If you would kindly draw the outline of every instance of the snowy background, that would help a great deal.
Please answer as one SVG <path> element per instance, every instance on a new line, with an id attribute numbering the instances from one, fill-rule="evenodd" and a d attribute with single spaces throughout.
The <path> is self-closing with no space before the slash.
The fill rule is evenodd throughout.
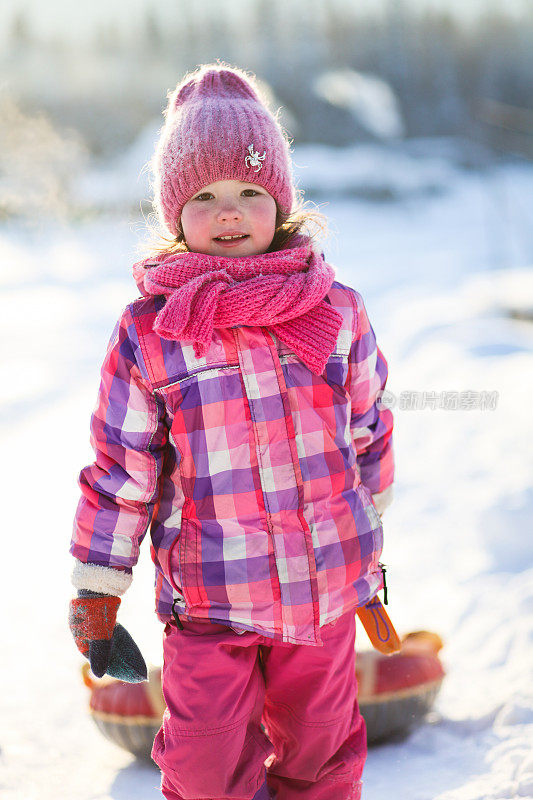
<path id="1" fill-rule="evenodd" d="M 340 279 L 361 291 L 390 369 L 389 388 L 396 398 L 396 500 L 386 513 L 384 561 L 389 565 L 390 612 L 401 634 L 421 627 L 439 632 L 446 643 L 441 655 L 448 673 L 432 716 L 404 742 L 371 749 L 364 775 L 365 800 L 472 800 L 533 797 L 532 700 L 533 568 L 531 558 L 532 483 L 533 305 L 532 165 L 501 159 L 481 170 L 462 170 L 450 156 L 450 143 L 420 141 L 394 153 L 376 146 L 342 151 L 306 146 L 293 154 L 302 185 L 319 185 L 328 164 L 334 199 L 319 206 L 328 215 L 333 233 L 324 248 Z M 137 295 L 129 271 L 145 235 L 142 217 L 110 212 L 85 221 L 48 221 L 32 228 L 12 219 L 0 226 L 2 375 L 3 508 L 2 637 L 0 720 L 0 792 L 3 800 L 147 800 L 159 797 L 158 771 L 104 740 L 87 713 L 88 691 L 81 682 L 79 657 L 66 625 L 71 559 L 67 552 L 72 518 L 77 500 L 76 473 L 89 460 L 88 425 L 105 345 L 121 308 Z M 152 612 L 152 570 L 147 543 L 119 615 L 151 663 L 161 663 L 161 627 Z M 79 191 L 106 206 L 112 184 L 143 196 L 141 168 L 147 157 L 145 135 L 130 152 L 79 182 Z M 433 409 L 429 392 L 498 392 L 496 408 Z M 341 180 L 355 186 L 382 180 L 396 200 L 376 202 L 343 196 Z M 399 407 L 414 391 L 421 398 L 419 410 Z"/>
<path id="2" fill-rule="evenodd" d="M 457 0 L 234 0 L 221 21 L 211 0 L 196 4 L 174 0 L 123 2 L 75 6 L 60 0 L 6 0 L 0 10 L 0 399 L 2 456 L 3 541 L 0 582 L 0 686 L 0 798 L 13 800 L 158 800 L 159 772 L 104 739 L 90 718 L 79 656 L 66 625 L 72 563 L 68 550 L 80 468 L 90 461 L 89 422 L 106 345 L 120 310 L 137 295 L 130 267 L 144 252 L 150 192 L 146 163 L 152 154 L 166 92 L 186 69 L 218 57 L 255 71 L 269 83 L 273 108 L 284 107 L 282 119 L 294 141 L 295 179 L 329 219 L 331 232 L 323 247 L 339 278 L 361 292 L 389 368 L 389 388 L 395 416 L 396 483 L 394 504 L 386 511 L 384 561 L 388 565 L 389 611 L 400 634 L 423 628 L 438 632 L 446 643 L 441 654 L 447 675 L 433 712 L 406 740 L 371 749 L 364 773 L 364 800 L 510 800 L 533 797 L 533 459 L 531 411 L 533 400 L 533 113 L 529 110 L 533 69 L 533 12 L 527 0 L 461 3 Z M 161 626 L 153 612 L 153 573 L 146 541 L 132 586 L 124 598 L 119 615 L 150 663 L 161 664 Z M 368 648 L 368 639 L 359 633 L 357 648 Z"/>

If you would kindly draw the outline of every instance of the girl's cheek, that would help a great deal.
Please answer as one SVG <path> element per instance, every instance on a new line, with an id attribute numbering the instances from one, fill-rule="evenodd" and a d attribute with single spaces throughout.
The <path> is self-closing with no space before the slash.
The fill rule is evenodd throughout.
<path id="1" fill-rule="evenodd" d="M 184 227 L 190 229 L 199 229 L 206 225 L 209 217 L 207 208 L 206 209 L 199 206 L 186 209 L 185 213 L 182 213 L 181 222 L 181 227 L 184 231 Z"/>
<path id="2" fill-rule="evenodd" d="M 265 198 L 265 201 L 255 207 L 255 216 L 257 223 L 264 227 L 275 226 L 276 214 L 276 209 L 275 202 L 270 198 Z"/>

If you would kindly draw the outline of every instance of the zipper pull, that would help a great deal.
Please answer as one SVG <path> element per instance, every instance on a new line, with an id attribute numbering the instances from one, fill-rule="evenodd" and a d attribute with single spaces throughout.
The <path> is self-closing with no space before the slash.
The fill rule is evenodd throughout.
<path id="1" fill-rule="evenodd" d="M 381 568 L 382 573 L 383 577 L 383 590 L 384 592 L 383 601 L 385 605 L 388 605 L 388 591 L 386 581 L 386 565 L 379 561 L 379 565 Z"/>
<path id="2" fill-rule="evenodd" d="M 175 605 L 177 601 L 178 603 L 178 598 L 175 598 L 172 604 L 171 611 L 177 626 L 180 630 L 184 630 L 184 628 L 179 618 L 179 616 L 176 610 L 175 609 Z"/>

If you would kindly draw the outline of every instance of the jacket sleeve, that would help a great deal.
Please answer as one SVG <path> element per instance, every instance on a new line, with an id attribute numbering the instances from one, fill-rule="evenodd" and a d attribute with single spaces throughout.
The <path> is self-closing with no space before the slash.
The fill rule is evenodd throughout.
<path id="1" fill-rule="evenodd" d="M 78 481 L 81 495 L 75 516 L 70 552 L 77 560 L 72 581 L 76 587 L 117 594 L 123 593 L 131 581 L 131 572 L 138 559 L 140 545 L 150 524 L 158 495 L 164 448 L 167 436 L 162 403 L 154 394 L 145 372 L 131 312 L 126 308 L 111 338 L 101 372 L 101 381 L 95 408 L 91 418 L 91 444 L 95 453 L 95 461 L 81 470 Z"/>
<path id="2" fill-rule="evenodd" d="M 370 324 L 362 298 L 357 292 L 353 292 L 353 299 L 355 303 L 355 330 L 349 356 L 349 367 L 347 385 L 352 403 L 350 427 L 357 455 L 357 461 L 362 481 L 378 501 L 382 512 L 392 498 L 392 484 L 394 476 L 394 462 L 392 442 L 393 418 L 391 410 L 381 406 L 379 401 L 381 391 L 385 388 L 388 372 L 387 362 L 377 345 L 374 332 Z"/>

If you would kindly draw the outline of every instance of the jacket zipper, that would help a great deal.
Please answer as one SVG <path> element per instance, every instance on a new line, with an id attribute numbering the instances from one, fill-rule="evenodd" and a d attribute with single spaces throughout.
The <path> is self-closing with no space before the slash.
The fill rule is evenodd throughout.
<path id="1" fill-rule="evenodd" d="M 388 591 L 386 581 L 386 570 L 387 568 L 385 564 L 381 562 L 378 562 L 382 572 L 383 580 L 383 590 L 384 592 L 383 601 L 385 605 L 388 605 Z"/>

